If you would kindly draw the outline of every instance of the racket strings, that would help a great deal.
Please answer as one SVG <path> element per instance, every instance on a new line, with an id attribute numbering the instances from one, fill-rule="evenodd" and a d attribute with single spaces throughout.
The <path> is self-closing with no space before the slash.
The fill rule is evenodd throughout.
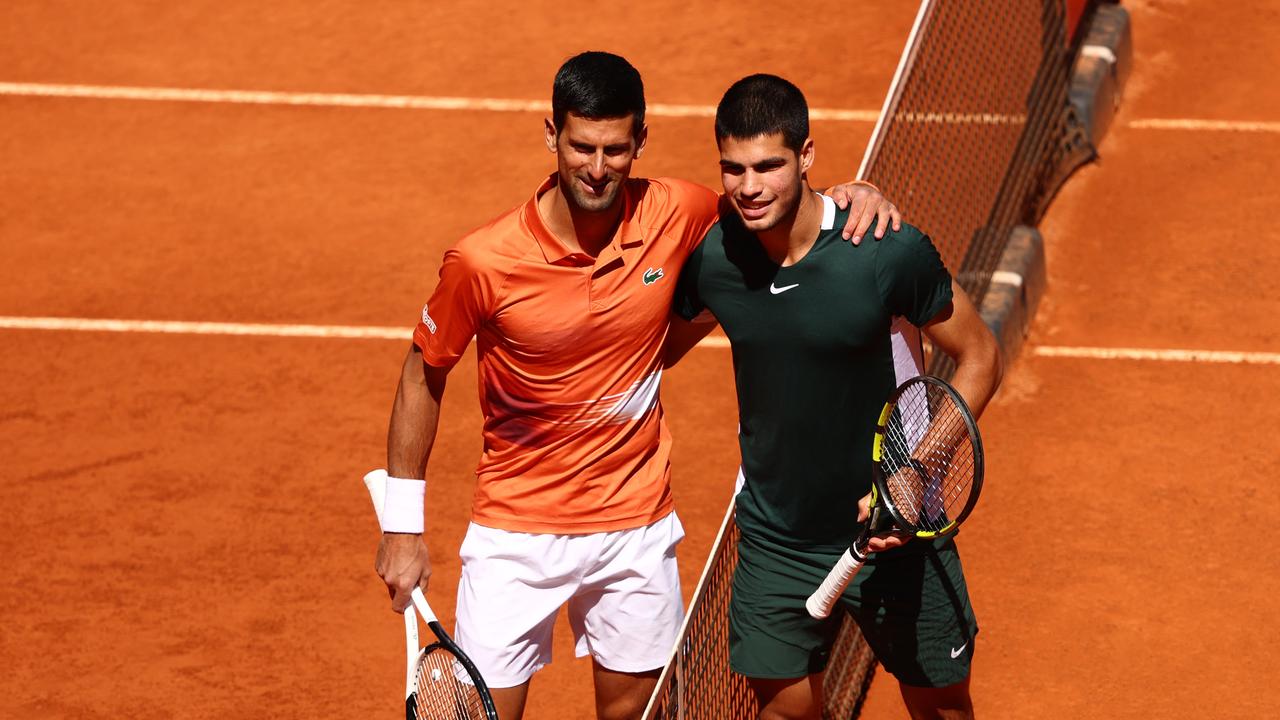
<path id="1" fill-rule="evenodd" d="M 437 646 L 422 654 L 419 659 L 416 672 L 416 697 L 414 717 L 420 720 L 485 720 L 488 716 L 479 694 L 467 671 L 452 653 L 442 647 Z"/>
<path id="2" fill-rule="evenodd" d="M 907 388 L 899 398 L 885 428 L 881 462 L 890 503 L 906 521 L 920 531 L 933 532 L 945 529 L 963 510 L 969 499 L 975 474 L 975 450 L 966 418 L 949 393 L 931 383 Z"/>

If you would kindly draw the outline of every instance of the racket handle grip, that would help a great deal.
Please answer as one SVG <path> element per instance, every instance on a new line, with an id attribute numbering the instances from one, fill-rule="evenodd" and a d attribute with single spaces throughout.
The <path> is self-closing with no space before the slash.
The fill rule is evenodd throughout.
<path id="1" fill-rule="evenodd" d="M 415 680 L 416 662 L 420 649 L 418 630 L 418 622 L 414 607 L 411 605 L 406 607 L 403 619 L 405 628 L 406 644 L 406 697 L 412 694 L 415 689 Z"/>
<path id="2" fill-rule="evenodd" d="M 866 558 L 860 553 L 855 554 L 855 550 L 851 548 L 843 553 L 819 587 L 806 601 L 806 609 L 813 619 L 824 619 L 829 617 L 837 600 L 864 563 Z"/>

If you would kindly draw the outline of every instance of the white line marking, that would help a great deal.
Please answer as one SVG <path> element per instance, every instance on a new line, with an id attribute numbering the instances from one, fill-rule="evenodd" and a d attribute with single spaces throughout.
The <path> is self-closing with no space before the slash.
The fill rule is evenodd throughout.
<path id="1" fill-rule="evenodd" d="M 94 332 L 127 332 L 205 335 L 373 339 L 411 340 L 413 329 L 403 327 L 240 323 L 41 317 L 0 317 L 0 329 Z M 1280 364 L 1280 353 L 1167 349 L 1103 348 L 1053 346 L 1036 346 L 1031 349 L 1036 356 L 1096 359 L 1116 359 L 1249 364 Z M 698 343 L 699 347 L 721 349 L 730 348 L 728 337 L 708 336 Z"/>
<path id="2" fill-rule="evenodd" d="M 127 332 L 177 334 L 286 337 L 378 339 L 411 340 L 413 329 L 381 326 L 342 326 L 174 321 L 42 317 L 0 317 L 0 329 L 93 332 Z M 711 336 L 703 339 L 698 346 L 712 348 L 729 348 L 728 338 L 720 336 Z"/>
<path id="3" fill-rule="evenodd" d="M 1112 360 L 1146 360 L 1211 363 L 1253 364 L 1280 364 L 1280 353 L 1220 351 L 1181 349 L 1096 348 L 1092 347 L 1038 346 L 1032 348 L 1032 353 L 1037 356 L 1066 358 Z M 725 349 L 731 347 L 728 338 L 721 336 L 708 336 L 698 343 L 698 347 Z"/>
<path id="4" fill-rule="evenodd" d="M 248 104 L 444 110 L 484 110 L 504 112 L 550 112 L 550 102 L 528 100 L 395 95 L 224 90 L 154 87 L 106 86 L 68 84 L 6 83 L 0 83 L 0 95 L 72 98 Z"/>
<path id="5" fill-rule="evenodd" d="M 1138 129 L 1176 130 L 1195 131 L 1222 131 L 1280 133 L 1280 122 L 1256 121 L 1232 121 L 1193 119 L 1140 119 L 1128 122 L 1128 127 Z"/>
<path id="6" fill-rule="evenodd" d="M 1016 287 L 1021 287 L 1023 283 L 1023 276 L 1018 273 L 1010 271 L 996 271 L 991 274 L 991 283 L 997 284 L 1010 285 Z"/>
<path id="7" fill-rule="evenodd" d="M 1280 353 L 1220 351 L 1183 349 L 1100 348 L 1089 347 L 1037 346 L 1032 348 L 1032 353 L 1038 356 L 1051 357 L 1096 359 L 1152 360 L 1165 361 L 1246 364 L 1280 364 Z"/>
<path id="8" fill-rule="evenodd" d="M 540 100 L 435 96 L 196 89 L 184 88 L 0 82 L 0 96 L 54 97 L 67 98 L 305 106 L 460 111 L 550 113 L 550 102 Z M 1191 119 L 1139 119 L 1128 122 L 1130 128 L 1202 131 L 1224 131 L 1280 133 L 1280 122 L 1260 121 L 1230 121 Z M 1015 125 L 1025 123 L 1025 116 L 987 113 L 925 112 L 913 111 L 896 114 L 893 119 L 901 122 L 950 124 Z M 876 123 L 880 112 L 867 109 L 837 109 L 811 108 L 810 120 Z M 657 117 L 714 117 L 715 106 L 654 103 L 648 107 L 647 114 Z"/>
<path id="9" fill-rule="evenodd" d="M 838 121 L 874 123 L 878 120 L 879 112 L 872 110 L 847 110 L 814 108 L 810 110 L 810 120 Z M 714 111 L 710 116 L 714 118 Z"/>
<path id="10" fill-rule="evenodd" d="M 265 324 L 107 319 L 38 317 L 0 317 L 0 328 L 36 330 L 106 332 L 133 332 L 179 334 L 336 338 L 412 339 L 412 329 L 393 327 L 355 326 L 332 326 L 289 324 Z"/>
<path id="11" fill-rule="evenodd" d="M 85 85 L 0 82 L 0 95 L 95 99 L 307 106 L 433 110 L 458 110 L 537 113 L 551 113 L 550 101 L 493 98 L 333 93 L 306 93 L 294 92 Z M 647 115 L 663 117 L 714 117 L 716 107 L 708 105 L 688 105 L 655 103 L 648 106 Z M 875 122 L 879 115 L 875 111 L 815 108 L 810 111 L 811 120 L 862 122 Z"/>
<path id="12" fill-rule="evenodd" d="M 1083 45 L 1080 50 L 1080 55 L 1084 57 L 1095 58 L 1100 59 L 1112 65 L 1116 64 L 1117 58 L 1113 51 L 1110 47 L 1103 45 Z"/>

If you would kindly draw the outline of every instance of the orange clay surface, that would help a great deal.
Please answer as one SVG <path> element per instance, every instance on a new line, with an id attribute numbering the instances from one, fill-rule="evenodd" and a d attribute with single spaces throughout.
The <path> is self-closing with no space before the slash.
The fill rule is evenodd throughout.
<path id="1" fill-rule="evenodd" d="M 1051 282 L 1027 344 L 982 423 L 990 457 L 986 496 L 960 540 L 981 626 L 972 691 L 983 718 L 1264 717 L 1280 703 L 1272 657 L 1280 620 L 1280 555 L 1270 538 L 1244 535 L 1280 521 L 1276 492 L 1278 366 L 1063 359 L 1035 356 L 1036 347 L 1056 345 L 1280 351 L 1280 236 L 1273 224 L 1280 134 L 1128 128 L 1142 118 L 1280 121 L 1278 3 L 1147 2 L 1131 2 L 1137 59 L 1125 102 L 1097 163 L 1070 180 L 1044 222 Z M 0 718 L 396 718 L 402 689 L 402 630 L 371 567 L 378 532 L 359 477 L 382 463 L 387 415 L 405 342 L 0 330 Z M 537 113 L 310 108 L 0 96 L 0 315 L 395 326 L 409 329 L 432 286 L 442 251 L 461 234 L 525 198 L 552 166 Z M 878 110 L 913 17 L 913 4 L 884 0 L 796 14 L 749 4 L 671 2 L 575 8 L 549 2 L 493 3 L 220 2 L 9 3 L 0 9 L 0 81 L 546 99 L 557 64 L 583 48 L 622 52 L 644 73 L 650 102 L 710 105 L 741 74 L 769 70 L 798 82 L 814 107 Z M 663 397 L 676 438 L 674 486 L 688 538 L 680 553 L 687 594 L 691 592 L 728 499 L 736 466 L 735 410 L 727 351 L 700 348 L 664 380 Z M 431 466 L 432 601 L 449 627 L 479 438 L 473 357 L 453 372 Z M 652 118 L 650 148 L 636 172 L 718 183 L 709 118 Z M 591 717 L 590 663 L 575 659 L 562 617 L 553 664 L 535 677 L 528 719 Z M 817 121 L 818 186 L 853 176 L 872 124 Z M 893 681 L 879 674 L 863 717 L 903 717 Z"/>

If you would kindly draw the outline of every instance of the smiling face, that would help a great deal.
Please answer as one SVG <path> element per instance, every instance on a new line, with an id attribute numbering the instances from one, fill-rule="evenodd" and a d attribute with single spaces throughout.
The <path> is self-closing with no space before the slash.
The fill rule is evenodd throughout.
<path id="1" fill-rule="evenodd" d="M 724 137 L 719 140 L 721 174 L 724 191 L 746 228 L 753 233 L 767 232 L 787 220 L 794 218 L 805 186 L 804 175 L 811 166 L 814 158 L 812 139 L 806 139 L 799 153 L 787 148 L 782 133 L 773 133 L 746 139 Z"/>
<path id="2" fill-rule="evenodd" d="M 647 127 L 634 134 L 633 119 L 630 115 L 618 118 L 590 119 L 569 111 L 561 128 L 557 129 L 549 119 L 545 128 L 547 148 L 557 154 L 559 185 L 571 203 L 579 209 L 588 212 L 601 212 L 611 209 L 624 182 L 629 178 L 632 164 L 642 153 L 647 135 Z"/>

